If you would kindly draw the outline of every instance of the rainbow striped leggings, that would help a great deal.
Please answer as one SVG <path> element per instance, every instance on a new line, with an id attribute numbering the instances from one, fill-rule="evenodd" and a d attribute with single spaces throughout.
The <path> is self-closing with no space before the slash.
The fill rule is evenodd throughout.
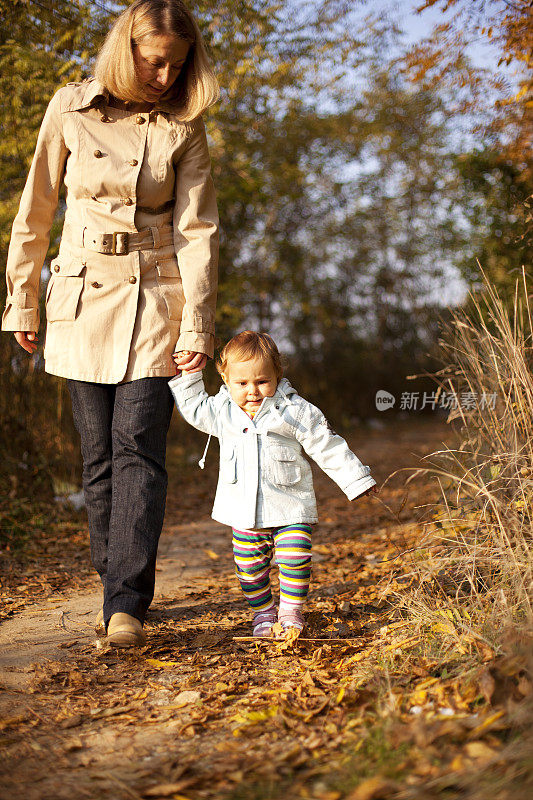
<path id="1" fill-rule="evenodd" d="M 244 594 L 253 611 L 264 611 L 274 606 L 270 581 L 271 564 L 273 552 L 279 569 L 280 593 L 280 608 L 300 608 L 304 603 L 308 593 L 311 568 L 311 525 L 303 523 L 254 531 L 233 529 L 233 538 L 232 543 L 237 576 Z"/>

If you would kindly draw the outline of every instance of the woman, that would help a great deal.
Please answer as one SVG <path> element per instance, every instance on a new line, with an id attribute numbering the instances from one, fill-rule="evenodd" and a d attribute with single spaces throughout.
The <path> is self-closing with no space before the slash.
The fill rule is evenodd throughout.
<path id="1" fill-rule="evenodd" d="M 46 299 L 47 332 L 44 356 L 47 372 L 67 378 L 83 456 L 83 484 L 89 522 L 92 560 L 103 582 L 103 609 L 96 624 L 105 625 L 110 643 L 116 646 L 140 645 L 145 641 L 142 625 L 154 591 L 157 545 L 163 522 L 166 494 L 165 448 L 173 401 L 167 383 L 177 366 L 200 370 L 213 354 L 218 250 L 218 218 L 204 126 L 200 114 L 218 98 L 218 88 L 197 24 L 180 0 L 136 0 L 115 22 L 97 59 L 94 79 L 61 88 L 52 99 L 43 120 L 32 165 L 13 226 L 7 265 L 8 298 L 2 324 L 28 353 L 35 352 L 39 325 L 38 286 L 62 181 L 67 191 L 65 222 L 58 257 L 52 263 Z"/>

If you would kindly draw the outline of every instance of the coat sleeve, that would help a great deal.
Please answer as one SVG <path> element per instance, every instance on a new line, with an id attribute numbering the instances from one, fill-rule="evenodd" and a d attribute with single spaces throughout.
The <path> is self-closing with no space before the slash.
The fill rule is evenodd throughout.
<path id="1" fill-rule="evenodd" d="M 295 425 L 295 436 L 305 451 L 331 479 L 335 481 L 345 494 L 352 500 L 376 484 L 375 480 L 370 476 L 370 468 L 362 464 L 358 457 L 350 450 L 345 440 L 331 429 L 323 413 L 317 407 L 306 401 L 302 400 L 302 406 Z"/>
<path id="2" fill-rule="evenodd" d="M 61 90 L 51 100 L 40 128 L 35 153 L 22 195 L 18 212 L 13 223 L 6 268 L 7 299 L 2 321 L 2 329 L 8 331 L 37 331 L 40 323 L 38 302 L 41 271 L 49 244 L 50 233 L 56 210 L 68 152 L 63 135 L 60 104 Z"/>
<path id="3" fill-rule="evenodd" d="M 219 437 L 219 415 L 216 408 L 215 397 L 209 396 L 205 390 L 202 373 L 199 372 L 178 376 L 169 380 L 169 385 L 175 400 L 177 408 L 186 421 L 197 429 L 205 433 Z"/>
<path id="4" fill-rule="evenodd" d="M 175 205 L 173 219 L 175 245 L 185 299 L 177 350 L 188 350 L 202 352 L 212 357 L 214 352 L 215 313 L 218 279 L 218 265 L 219 221 L 204 123 L 200 117 L 194 123 L 188 146 L 176 166 Z"/>

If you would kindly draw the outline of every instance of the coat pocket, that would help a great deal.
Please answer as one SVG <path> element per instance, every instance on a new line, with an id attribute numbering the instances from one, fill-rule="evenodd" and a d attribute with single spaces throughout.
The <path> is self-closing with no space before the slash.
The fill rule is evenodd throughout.
<path id="1" fill-rule="evenodd" d="M 301 469 L 296 452 L 290 448 L 277 445 L 275 446 L 270 445 L 267 450 L 268 461 L 267 462 L 267 475 L 270 482 L 274 484 L 283 486 L 292 485 L 300 482 L 301 478 Z"/>
<path id="2" fill-rule="evenodd" d="M 182 283 L 176 256 L 156 260 L 156 267 L 158 278 L 158 283 L 161 293 L 166 305 L 169 319 L 179 321 L 181 318 L 184 302 Z"/>
<path id="3" fill-rule="evenodd" d="M 80 299 L 84 284 L 84 278 L 80 276 L 86 267 L 78 261 L 61 262 L 60 258 L 51 262 L 52 275 L 47 288 L 46 299 L 46 317 L 48 322 L 63 321 L 75 321 Z"/>
<path id="4" fill-rule="evenodd" d="M 220 479 L 226 483 L 236 483 L 237 479 L 236 458 L 235 448 L 233 447 L 221 446 L 220 455 Z"/>

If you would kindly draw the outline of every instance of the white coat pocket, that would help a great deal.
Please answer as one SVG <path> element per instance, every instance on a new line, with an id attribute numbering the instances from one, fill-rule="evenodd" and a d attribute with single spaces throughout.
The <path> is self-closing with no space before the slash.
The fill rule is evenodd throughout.
<path id="1" fill-rule="evenodd" d="M 86 267 L 79 261 L 62 262 L 57 258 L 51 264 L 52 275 L 47 288 L 46 299 L 46 316 L 48 322 L 63 321 L 75 321 L 78 306 L 84 283 L 84 278 L 80 276 Z"/>
<path id="2" fill-rule="evenodd" d="M 235 448 L 230 446 L 222 446 L 220 454 L 220 479 L 226 483 L 236 483 L 237 479 L 236 459 Z"/>
<path id="3" fill-rule="evenodd" d="M 291 448 L 277 445 L 268 446 L 267 453 L 267 476 L 269 481 L 273 484 L 283 486 L 293 485 L 300 482 L 301 478 L 301 468 L 297 460 L 297 455 Z"/>

